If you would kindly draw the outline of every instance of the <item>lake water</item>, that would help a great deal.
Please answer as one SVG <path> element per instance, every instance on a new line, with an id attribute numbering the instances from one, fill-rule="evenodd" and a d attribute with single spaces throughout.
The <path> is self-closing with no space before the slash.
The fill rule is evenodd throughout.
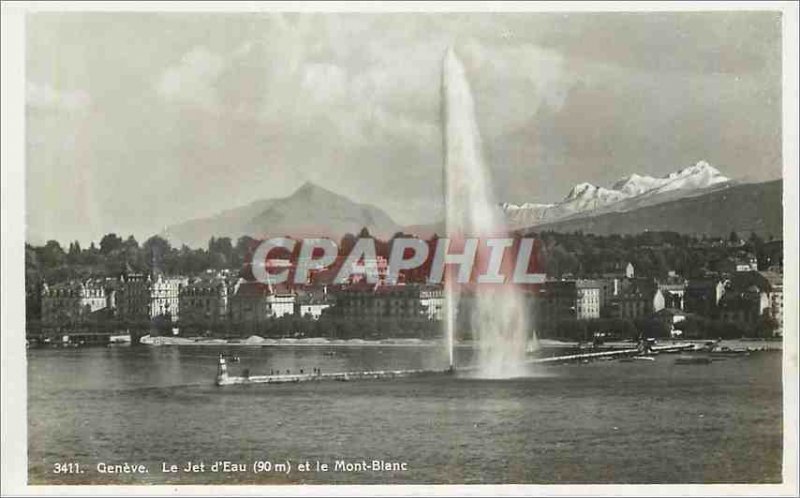
<path id="1" fill-rule="evenodd" d="M 76 483 L 323 483 L 734 483 L 781 482 L 782 441 L 781 353 L 763 352 L 704 365 L 675 365 L 675 355 L 660 355 L 654 363 L 609 361 L 532 368 L 530 377 L 510 380 L 483 380 L 449 376 L 388 380 L 215 387 L 216 357 L 223 348 L 182 346 L 74 349 L 32 349 L 28 351 L 29 480 L 31 484 Z M 274 346 L 257 348 L 224 348 L 242 359 L 233 369 L 249 368 L 253 376 L 274 369 L 338 371 L 389 368 L 428 368 L 445 366 L 440 346 Z M 144 465 L 147 474 L 99 474 L 97 463 L 124 464 Z M 396 470 L 335 469 L 337 460 L 349 464 L 375 461 L 393 462 Z M 188 461 L 203 462 L 204 472 L 162 473 L 163 465 L 183 467 Z M 212 471 L 214 461 L 246 465 L 247 472 Z M 57 463 L 78 463 L 80 474 L 53 473 Z M 459 362 L 468 362 L 469 350 L 460 349 Z M 292 464 L 288 474 L 275 464 Z M 252 473 L 254 462 L 262 462 L 258 473 Z M 327 473 L 315 465 L 329 464 Z M 312 468 L 300 471 L 307 460 Z"/>

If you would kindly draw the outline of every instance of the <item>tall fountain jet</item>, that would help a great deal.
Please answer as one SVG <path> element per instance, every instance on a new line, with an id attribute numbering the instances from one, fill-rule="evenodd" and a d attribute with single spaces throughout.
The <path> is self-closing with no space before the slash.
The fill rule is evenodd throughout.
<path id="1" fill-rule="evenodd" d="M 493 199 L 490 176 L 483 162 L 481 141 L 475 115 L 474 102 L 464 68 L 453 49 L 449 48 L 444 56 L 442 82 L 444 133 L 444 192 L 446 211 L 446 231 L 451 240 L 464 236 L 479 237 L 506 237 L 507 233 L 497 204 Z M 477 358 L 478 362 L 477 375 L 486 378 L 505 378 L 523 375 L 528 333 L 528 315 L 526 303 L 520 290 L 510 285 L 490 286 L 479 286 L 474 293 L 464 294 L 452 278 L 445 281 L 446 335 L 448 343 L 450 363 L 453 367 L 456 324 L 468 323 L 478 344 Z M 469 317 L 458 317 L 459 312 L 468 313 Z"/>

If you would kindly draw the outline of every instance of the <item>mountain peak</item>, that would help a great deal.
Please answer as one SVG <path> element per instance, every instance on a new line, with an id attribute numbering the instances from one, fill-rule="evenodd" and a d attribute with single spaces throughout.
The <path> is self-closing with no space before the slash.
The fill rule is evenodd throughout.
<path id="1" fill-rule="evenodd" d="M 694 165 L 681 169 L 676 172 L 669 175 L 668 178 L 675 178 L 693 175 L 704 174 L 710 176 L 717 176 L 721 175 L 720 171 L 713 167 L 706 160 L 700 160 Z"/>
<path id="2" fill-rule="evenodd" d="M 295 198 L 300 199 L 307 200 L 315 199 L 320 201 L 337 199 L 338 200 L 343 200 L 346 198 L 332 191 L 318 185 L 310 181 L 306 181 L 296 190 L 285 199 L 291 199 Z"/>
<path id="3" fill-rule="evenodd" d="M 587 196 L 597 190 L 597 187 L 592 184 L 587 182 L 583 182 L 578 184 L 574 186 L 567 196 L 565 200 L 569 200 Z"/>
<path id="4" fill-rule="evenodd" d="M 295 191 L 293 195 L 299 194 L 316 191 L 325 191 L 325 189 L 317 185 L 311 181 L 307 180 Z"/>

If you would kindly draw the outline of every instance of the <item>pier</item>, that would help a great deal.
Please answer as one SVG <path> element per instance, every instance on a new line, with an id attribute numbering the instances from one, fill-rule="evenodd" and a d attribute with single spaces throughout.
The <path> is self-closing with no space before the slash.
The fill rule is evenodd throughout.
<path id="1" fill-rule="evenodd" d="M 322 381 L 376 380 L 415 377 L 446 375 L 452 375 L 458 372 L 469 372 L 477 370 L 478 366 L 458 368 L 452 367 L 444 369 L 419 369 L 397 370 L 359 371 L 328 373 L 322 373 L 317 371 L 310 373 L 259 375 L 230 375 L 228 371 L 228 361 L 224 354 L 220 354 L 215 385 L 220 386 L 257 384 L 285 384 L 305 382 Z M 554 364 L 605 358 L 645 356 L 656 353 L 676 353 L 695 349 L 694 344 L 678 344 L 667 346 L 643 347 L 610 351 L 566 355 L 528 360 L 525 364 Z"/>
<path id="2" fill-rule="evenodd" d="M 220 354 L 215 385 L 220 386 L 256 384 L 281 384 L 318 381 L 341 381 L 393 379 L 397 378 L 418 377 L 432 375 L 452 374 L 456 371 L 451 368 L 440 370 L 428 370 L 420 369 L 340 372 L 336 373 L 323 373 L 319 372 L 292 374 L 257 375 L 235 376 L 229 375 L 227 361 L 224 355 Z"/>

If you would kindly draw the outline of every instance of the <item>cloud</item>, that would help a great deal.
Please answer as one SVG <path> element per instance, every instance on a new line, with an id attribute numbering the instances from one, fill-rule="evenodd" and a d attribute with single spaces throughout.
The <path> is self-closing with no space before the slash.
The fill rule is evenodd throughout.
<path id="1" fill-rule="evenodd" d="M 28 82 L 26 89 L 26 103 L 29 107 L 37 109 L 70 112 L 76 112 L 86 110 L 91 104 L 91 98 L 87 93 L 81 90 L 60 90 L 55 88 L 48 84 L 38 84 L 34 82 Z"/>
<path id="2" fill-rule="evenodd" d="M 471 39 L 459 52 L 464 61 L 477 102 L 478 112 L 482 115 L 485 133 L 490 138 L 513 132 L 528 122 L 543 106 L 556 111 L 562 107 L 570 89 L 575 83 L 575 77 L 567 68 L 564 58 L 560 53 L 530 44 L 512 45 L 499 45 L 483 44 Z"/>
<path id="3" fill-rule="evenodd" d="M 156 89 L 159 95 L 170 101 L 197 106 L 203 109 L 210 110 L 216 109 L 219 105 L 215 85 L 218 78 L 225 67 L 225 62 L 223 57 L 210 51 L 203 47 L 196 47 L 184 55 L 178 64 L 165 70 L 156 84 Z"/>
<path id="4" fill-rule="evenodd" d="M 27 29 L 28 77 L 28 108 L 56 109 L 62 112 L 32 112 L 28 123 L 28 147 L 30 208 L 43 220 L 80 202 L 77 190 L 50 191 L 54 171 L 72 174 L 70 164 L 89 168 L 98 188 L 83 197 L 97 207 L 104 225 L 75 224 L 64 233 L 137 230 L 147 236 L 167 224 L 215 212 L 256 199 L 285 196 L 306 177 L 345 195 L 384 207 L 400 222 L 426 221 L 441 198 L 441 61 L 446 48 L 452 45 L 463 62 L 473 92 L 484 153 L 499 198 L 515 202 L 550 201 L 579 181 L 603 183 L 634 171 L 658 176 L 701 157 L 721 166 L 728 177 L 755 170 L 765 179 L 780 174 L 780 17 L 773 14 L 562 14 L 253 14 L 221 15 L 94 14 L 33 16 Z M 143 175 L 160 180 L 141 184 Z"/>

